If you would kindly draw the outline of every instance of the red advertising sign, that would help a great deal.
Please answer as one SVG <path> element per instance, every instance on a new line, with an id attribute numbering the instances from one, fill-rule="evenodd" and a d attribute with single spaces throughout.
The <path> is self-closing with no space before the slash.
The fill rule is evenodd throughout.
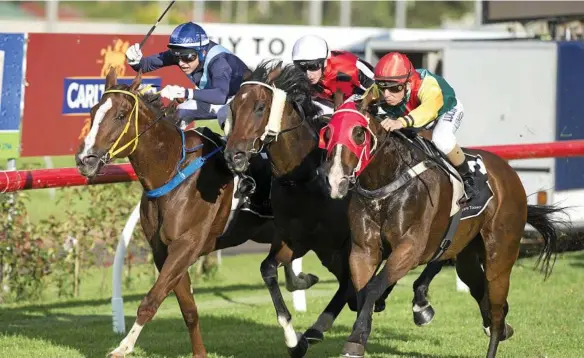
<path id="1" fill-rule="evenodd" d="M 118 82 L 130 82 L 137 74 L 126 62 L 125 53 L 128 47 L 143 39 L 143 35 L 48 34 L 30 33 L 26 57 L 26 67 L 23 117 L 21 131 L 21 156 L 38 156 L 71 155 L 77 150 L 78 146 L 90 129 L 90 109 L 100 99 L 105 82 L 105 76 L 112 65 L 118 73 Z M 170 66 L 143 75 L 143 82 L 163 86 L 169 84 L 187 86 L 191 85 L 186 76 L 176 66 Z M 168 35 L 152 35 L 142 49 L 145 56 L 166 50 Z"/>

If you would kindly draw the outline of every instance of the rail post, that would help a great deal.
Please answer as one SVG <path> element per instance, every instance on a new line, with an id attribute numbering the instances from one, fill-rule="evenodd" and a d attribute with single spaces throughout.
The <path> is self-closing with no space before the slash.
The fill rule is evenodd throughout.
<path id="1" fill-rule="evenodd" d="M 140 201 L 132 212 L 120 236 L 113 263 L 112 292 L 112 296 L 111 300 L 112 306 L 113 329 L 115 333 L 124 334 L 126 330 L 125 327 L 125 321 L 123 309 L 122 284 L 123 280 L 123 269 L 126 252 L 135 227 L 140 217 Z"/>

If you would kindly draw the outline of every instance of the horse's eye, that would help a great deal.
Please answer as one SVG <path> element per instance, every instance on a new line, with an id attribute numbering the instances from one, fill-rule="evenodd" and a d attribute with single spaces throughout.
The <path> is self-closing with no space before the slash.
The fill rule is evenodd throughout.
<path id="1" fill-rule="evenodd" d="M 352 135 L 353 139 L 357 145 L 362 145 L 365 141 L 365 128 L 361 126 L 356 126 L 358 127 L 354 127 L 352 131 Z"/>
<path id="2" fill-rule="evenodd" d="M 254 110 L 258 116 L 262 116 L 265 109 L 265 103 L 263 102 L 259 102 L 255 105 L 255 109 Z"/>
<path id="3" fill-rule="evenodd" d="M 126 115 L 126 114 L 122 112 L 123 113 L 119 113 L 116 117 L 116 120 L 123 121 Z"/>

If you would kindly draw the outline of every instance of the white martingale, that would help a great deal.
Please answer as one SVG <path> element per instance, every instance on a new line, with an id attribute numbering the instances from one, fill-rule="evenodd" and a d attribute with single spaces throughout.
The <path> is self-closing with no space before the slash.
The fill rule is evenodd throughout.
<path id="1" fill-rule="evenodd" d="M 89 133 L 85 138 L 84 143 L 84 148 L 82 152 L 78 157 L 82 160 L 86 157 L 95 144 L 96 139 L 100 125 L 108 111 L 112 108 L 112 102 L 110 97 L 97 109 L 92 126 Z"/>

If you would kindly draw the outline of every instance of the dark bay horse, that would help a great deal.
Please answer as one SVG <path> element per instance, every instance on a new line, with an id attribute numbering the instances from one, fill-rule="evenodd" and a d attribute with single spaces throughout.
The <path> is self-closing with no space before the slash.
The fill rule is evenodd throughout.
<path id="1" fill-rule="evenodd" d="M 351 248 L 350 233 L 347 216 L 349 199 L 333 200 L 326 193 L 317 171 L 322 162 L 324 152 L 318 148 L 318 131 L 322 125 L 314 119 L 319 115 L 319 108 L 312 103 L 310 83 L 304 73 L 292 65 L 284 65 L 280 62 L 267 61 L 260 63 L 231 102 L 231 116 L 227 121 L 225 130 L 229 132 L 225 153 L 225 157 L 231 169 L 237 173 L 245 172 L 253 155 L 265 149 L 272 164 L 272 179 L 271 198 L 277 235 L 291 250 L 284 253 L 272 251 L 261 265 L 261 273 L 272 297 L 278 321 L 284 330 L 285 340 L 291 357 L 303 357 L 310 343 L 316 343 L 321 341 L 346 303 L 356 310 L 356 296 L 350 280 L 349 253 Z M 292 316 L 287 308 L 277 284 L 277 261 L 288 262 L 304 255 L 310 250 L 314 251 L 322 263 L 338 279 L 339 287 L 330 302 L 314 324 L 299 338 L 291 324 Z M 417 280 L 415 297 L 425 302 L 420 306 L 428 306 L 425 295 L 431 279 L 439 270 L 441 264 L 427 266 L 428 270 Z M 389 288 L 376 304 L 381 307 L 391 288 Z"/>
<path id="2" fill-rule="evenodd" d="M 456 258 L 456 272 L 468 287 L 479 306 L 485 332 L 490 338 L 487 357 L 495 357 L 499 342 L 512 337 L 513 329 L 504 321 L 509 309 L 507 300 L 511 271 L 518 257 L 521 238 L 527 221 L 542 235 L 545 242 L 540 257 L 541 268 L 547 278 L 553 265 L 549 263 L 555 251 L 558 235 L 555 224 L 563 222 L 551 214 L 564 213 L 564 208 L 528 205 L 525 191 L 518 175 L 506 161 L 490 152 L 478 150 L 464 150 L 467 155 L 473 157 L 475 176 L 489 182 L 481 193 L 489 193 L 479 202 L 470 202 L 456 213 L 452 214 L 454 188 L 462 189 L 462 184 L 451 185 L 448 169 L 439 158 L 423 148 L 431 148 L 431 143 L 414 136 L 406 136 L 399 132 L 386 132 L 367 110 L 376 96 L 372 90 L 360 104 L 346 103 L 334 113 L 328 126 L 321 131 L 321 147 L 327 149 L 327 163 L 323 166 L 330 188 L 331 197 L 344 198 L 353 184 L 349 213 L 353 244 L 350 259 L 352 281 L 358 291 L 358 316 L 343 351 L 343 356 L 364 357 L 367 339 L 371 333 L 373 304 L 382 292 L 417 266 L 436 259 L 440 261 Z M 382 255 L 379 248 L 385 245 L 392 246 L 389 255 Z M 473 210 L 477 211 L 461 220 L 457 216 L 459 212 L 467 213 Z M 449 232 L 453 235 L 449 246 L 442 246 Z M 382 270 L 375 274 L 383 259 L 387 260 Z"/>
<path id="3" fill-rule="evenodd" d="M 141 200 L 140 217 L 142 229 L 151 247 L 155 263 L 160 273 L 154 285 L 142 301 L 138 309 L 135 324 L 117 348 L 110 353 L 110 357 L 121 357 L 131 352 L 144 325 L 151 320 L 170 291 L 174 291 L 189 333 L 194 357 L 207 357 L 199 327 L 199 317 L 191 289 L 191 282 L 187 270 L 199 257 L 215 250 L 237 245 L 248 240 L 272 244 L 271 251 L 286 255 L 287 247 L 275 239 L 273 222 L 271 218 L 263 218 L 242 210 L 226 229 L 232 206 L 232 196 L 234 189 L 234 174 L 228 169 L 220 150 L 223 143 L 218 135 L 209 130 L 183 132 L 176 125 L 176 107 L 163 108 L 159 95 L 140 93 L 141 73 L 136 76 L 130 85 L 117 84 L 116 74 L 112 67 L 106 78 L 106 90 L 100 100 L 91 110 L 91 129 L 76 153 L 77 169 L 84 175 L 92 179 L 110 159 L 128 157 L 144 189 Z M 304 289 L 315 283 L 315 276 L 305 275 L 286 285 L 292 289 L 295 284 Z M 179 168 L 185 179 L 176 186 L 168 188 L 180 177 Z M 286 277 L 294 275 L 289 267 Z M 195 168 L 194 173 L 189 176 L 189 168 Z"/>

